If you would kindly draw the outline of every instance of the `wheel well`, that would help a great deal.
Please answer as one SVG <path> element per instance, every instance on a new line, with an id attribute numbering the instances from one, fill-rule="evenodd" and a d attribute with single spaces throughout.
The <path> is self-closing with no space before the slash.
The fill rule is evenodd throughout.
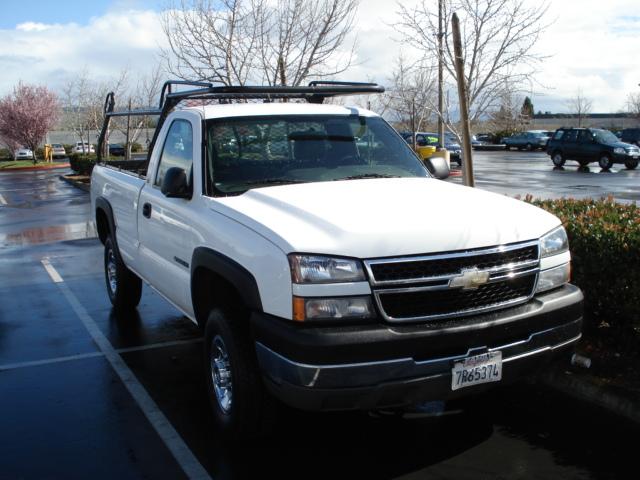
<path id="1" fill-rule="evenodd" d="M 220 275 L 209 270 L 203 267 L 199 267 L 194 272 L 191 279 L 192 285 L 192 298 L 195 316 L 198 324 L 203 329 L 210 311 L 214 308 L 220 308 L 224 310 L 235 319 L 241 318 L 248 319 L 248 310 L 245 305 L 239 292 L 230 282 Z"/>
<path id="2" fill-rule="evenodd" d="M 97 231 L 100 241 L 104 244 L 110 232 L 109 223 L 106 214 L 103 209 L 99 208 L 96 211 L 96 223 Z"/>
<path id="3" fill-rule="evenodd" d="M 557 149 L 553 151 L 551 155 L 552 157 L 558 154 L 562 155 L 562 151 L 559 149 Z"/>
<path id="4" fill-rule="evenodd" d="M 607 156 L 605 157 L 612 158 L 612 154 L 611 153 L 607 151 L 604 151 L 600 153 L 600 156 L 601 158 Z"/>

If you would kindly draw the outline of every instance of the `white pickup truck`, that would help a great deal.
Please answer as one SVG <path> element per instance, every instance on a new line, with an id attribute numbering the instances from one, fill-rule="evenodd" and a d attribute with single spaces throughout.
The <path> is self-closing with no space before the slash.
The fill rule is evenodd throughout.
<path id="1" fill-rule="evenodd" d="M 570 283 L 570 255 L 565 231 L 557 217 L 518 200 L 437 180 L 386 121 L 368 110 L 320 103 L 326 97 L 382 90 L 378 86 L 328 83 L 301 87 L 216 87 L 199 84 L 187 92 L 163 91 L 159 113 L 160 121 L 143 175 L 99 164 L 92 173 L 91 198 L 98 234 L 105 247 L 104 260 L 107 292 L 115 308 L 125 312 L 139 304 L 142 280 L 203 329 L 207 388 L 217 423 L 228 434 L 239 436 L 256 433 L 269 416 L 274 396 L 290 406 L 315 411 L 402 407 L 433 399 L 448 399 L 482 391 L 498 383 L 515 380 L 545 368 L 551 358 L 568 353 L 581 334 L 583 293 Z M 99 149 L 103 153 L 110 117 L 137 112 L 114 112 L 111 96 Z"/>

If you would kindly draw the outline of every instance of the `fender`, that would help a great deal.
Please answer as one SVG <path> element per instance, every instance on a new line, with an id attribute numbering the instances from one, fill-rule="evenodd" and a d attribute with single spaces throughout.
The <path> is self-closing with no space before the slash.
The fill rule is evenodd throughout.
<path id="1" fill-rule="evenodd" d="M 120 255 L 119 250 L 117 243 L 117 239 L 115 234 L 116 230 L 115 219 L 112 208 L 109 202 L 105 198 L 101 197 L 97 197 L 95 200 L 95 206 L 96 214 L 98 210 L 102 210 L 104 212 L 107 219 L 110 235 L 114 244 L 115 249 L 114 252 L 116 256 L 118 261 L 124 263 Z M 97 228 L 97 219 L 93 219 L 96 223 Z M 101 241 L 104 245 L 104 240 L 100 238 Z"/>
<path id="2" fill-rule="evenodd" d="M 195 271 L 199 268 L 204 268 L 218 275 L 230 283 L 238 292 L 247 308 L 254 311 L 262 311 L 262 305 L 257 283 L 253 275 L 244 267 L 232 259 L 218 252 L 206 247 L 197 247 L 193 254 L 191 264 L 191 287 L 192 299 L 195 294 L 195 287 L 193 279 Z"/>

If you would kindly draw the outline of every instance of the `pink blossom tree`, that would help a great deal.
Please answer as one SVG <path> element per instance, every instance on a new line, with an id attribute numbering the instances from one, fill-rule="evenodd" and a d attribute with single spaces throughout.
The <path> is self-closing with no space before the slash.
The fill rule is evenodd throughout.
<path id="1" fill-rule="evenodd" d="M 14 89 L 12 93 L 0 99 L 0 137 L 4 138 L 8 143 L 17 144 L 30 148 L 33 153 L 33 160 L 36 164 L 36 150 L 56 121 L 58 117 L 60 109 L 57 96 L 44 86 L 27 85 L 20 82 Z"/>

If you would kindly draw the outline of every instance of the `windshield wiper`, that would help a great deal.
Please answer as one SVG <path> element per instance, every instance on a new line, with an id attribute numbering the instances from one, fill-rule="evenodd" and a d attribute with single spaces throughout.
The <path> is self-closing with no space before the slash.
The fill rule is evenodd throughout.
<path id="1" fill-rule="evenodd" d="M 305 183 L 305 181 L 301 180 L 290 179 L 284 178 L 269 178 L 265 179 L 261 179 L 242 182 L 242 184 L 247 185 L 273 184 L 290 184 Z"/>
<path id="2" fill-rule="evenodd" d="M 383 174 L 375 173 L 369 173 L 365 174 L 362 174 L 344 177 L 343 178 L 335 179 L 336 180 L 348 180 L 356 179 L 379 178 L 401 178 L 400 176 L 396 175 Z"/>

